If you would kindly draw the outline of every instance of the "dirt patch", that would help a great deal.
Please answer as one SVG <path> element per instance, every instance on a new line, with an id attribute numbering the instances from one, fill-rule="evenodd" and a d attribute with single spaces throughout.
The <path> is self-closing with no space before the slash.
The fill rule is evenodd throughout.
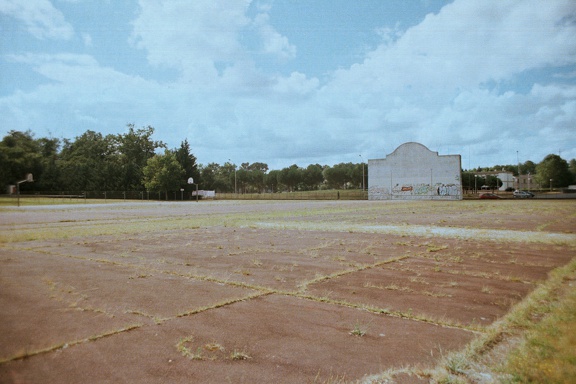
<path id="1" fill-rule="evenodd" d="M 574 203 L 543 204 L 540 212 L 533 203 L 514 206 L 514 215 L 506 216 L 495 203 L 480 205 L 456 202 L 438 204 L 363 202 L 213 202 L 60 208 L 14 211 L 2 218 L 0 260 L 0 382 L 208 382 L 354 382 L 387 370 L 397 370 L 399 382 L 421 382 L 414 372 L 435 365 L 446 352 L 461 348 L 545 279 L 549 271 L 575 257 L 576 238 L 567 228 L 575 223 Z"/>

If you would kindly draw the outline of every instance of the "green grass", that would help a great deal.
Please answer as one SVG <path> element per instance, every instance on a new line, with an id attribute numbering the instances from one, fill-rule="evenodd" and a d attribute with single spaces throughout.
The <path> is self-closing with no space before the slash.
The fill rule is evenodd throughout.
<path id="1" fill-rule="evenodd" d="M 576 380 L 576 331 L 576 283 L 573 279 L 569 284 L 574 285 L 569 293 L 560 301 L 551 305 L 550 311 L 540 322 L 529 325 L 527 335 L 525 339 L 520 346 L 513 350 L 504 368 L 504 372 L 509 375 L 508 383 L 544 383 L 567 383 Z"/>
<path id="2" fill-rule="evenodd" d="M 491 377 L 493 382 L 504 383 L 573 383 L 576 376 L 576 293 L 576 257 L 570 263 L 551 272 L 548 280 L 539 286 L 521 302 L 514 306 L 504 318 L 494 323 L 462 350 L 448 354 L 436 368 L 427 372 L 424 376 L 431 378 L 434 383 L 474 383 L 479 375 Z"/>

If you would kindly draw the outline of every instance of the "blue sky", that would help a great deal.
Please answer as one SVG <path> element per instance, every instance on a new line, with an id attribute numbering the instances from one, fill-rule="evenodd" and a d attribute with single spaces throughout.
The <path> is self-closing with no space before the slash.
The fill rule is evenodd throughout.
<path id="1" fill-rule="evenodd" d="M 404 142 L 416 141 L 441 154 L 461 154 L 463 168 L 540 160 L 552 152 L 568 160 L 576 157 L 576 4 L 573 0 L 470 1 L 413 0 L 409 1 L 375 0 L 171 0 L 0 0 L 0 136 L 12 130 L 31 130 L 38 137 L 74 138 L 88 130 L 114 134 L 125 132 L 127 123 L 155 127 L 155 138 L 174 148 L 187 138 L 199 163 L 264 162 L 276 170 L 290 165 L 327 164 L 383 158 Z"/>

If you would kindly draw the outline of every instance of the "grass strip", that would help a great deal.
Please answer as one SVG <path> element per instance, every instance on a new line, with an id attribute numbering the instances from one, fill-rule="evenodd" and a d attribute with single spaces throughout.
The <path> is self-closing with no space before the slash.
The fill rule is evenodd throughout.
<path id="1" fill-rule="evenodd" d="M 4 364 L 13 361 L 21 360 L 26 358 L 51 352 L 58 350 L 67 348 L 81 344 L 102 339 L 107 337 L 137 329 L 143 326 L 143 324 L 139 323 L 138 324 L 134 324 L 118 329 L 87 337 L 87 338 L 72 341 L 60 343 L 49 347 L 31 351 L 27 351 L 15 355 L 10 357 L 0 359 L 0 364 Z"/>

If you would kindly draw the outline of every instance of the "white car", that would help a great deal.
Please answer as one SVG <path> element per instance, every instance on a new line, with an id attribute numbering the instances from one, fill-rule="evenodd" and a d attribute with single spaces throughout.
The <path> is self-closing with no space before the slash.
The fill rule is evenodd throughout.
<path id="1" fill-rule="evenodd" d="M 533 198 L 535 195 L 533 193 L 525 191 L 516 190 L 513 192 L 513 196 L 516 198 Z"/>

